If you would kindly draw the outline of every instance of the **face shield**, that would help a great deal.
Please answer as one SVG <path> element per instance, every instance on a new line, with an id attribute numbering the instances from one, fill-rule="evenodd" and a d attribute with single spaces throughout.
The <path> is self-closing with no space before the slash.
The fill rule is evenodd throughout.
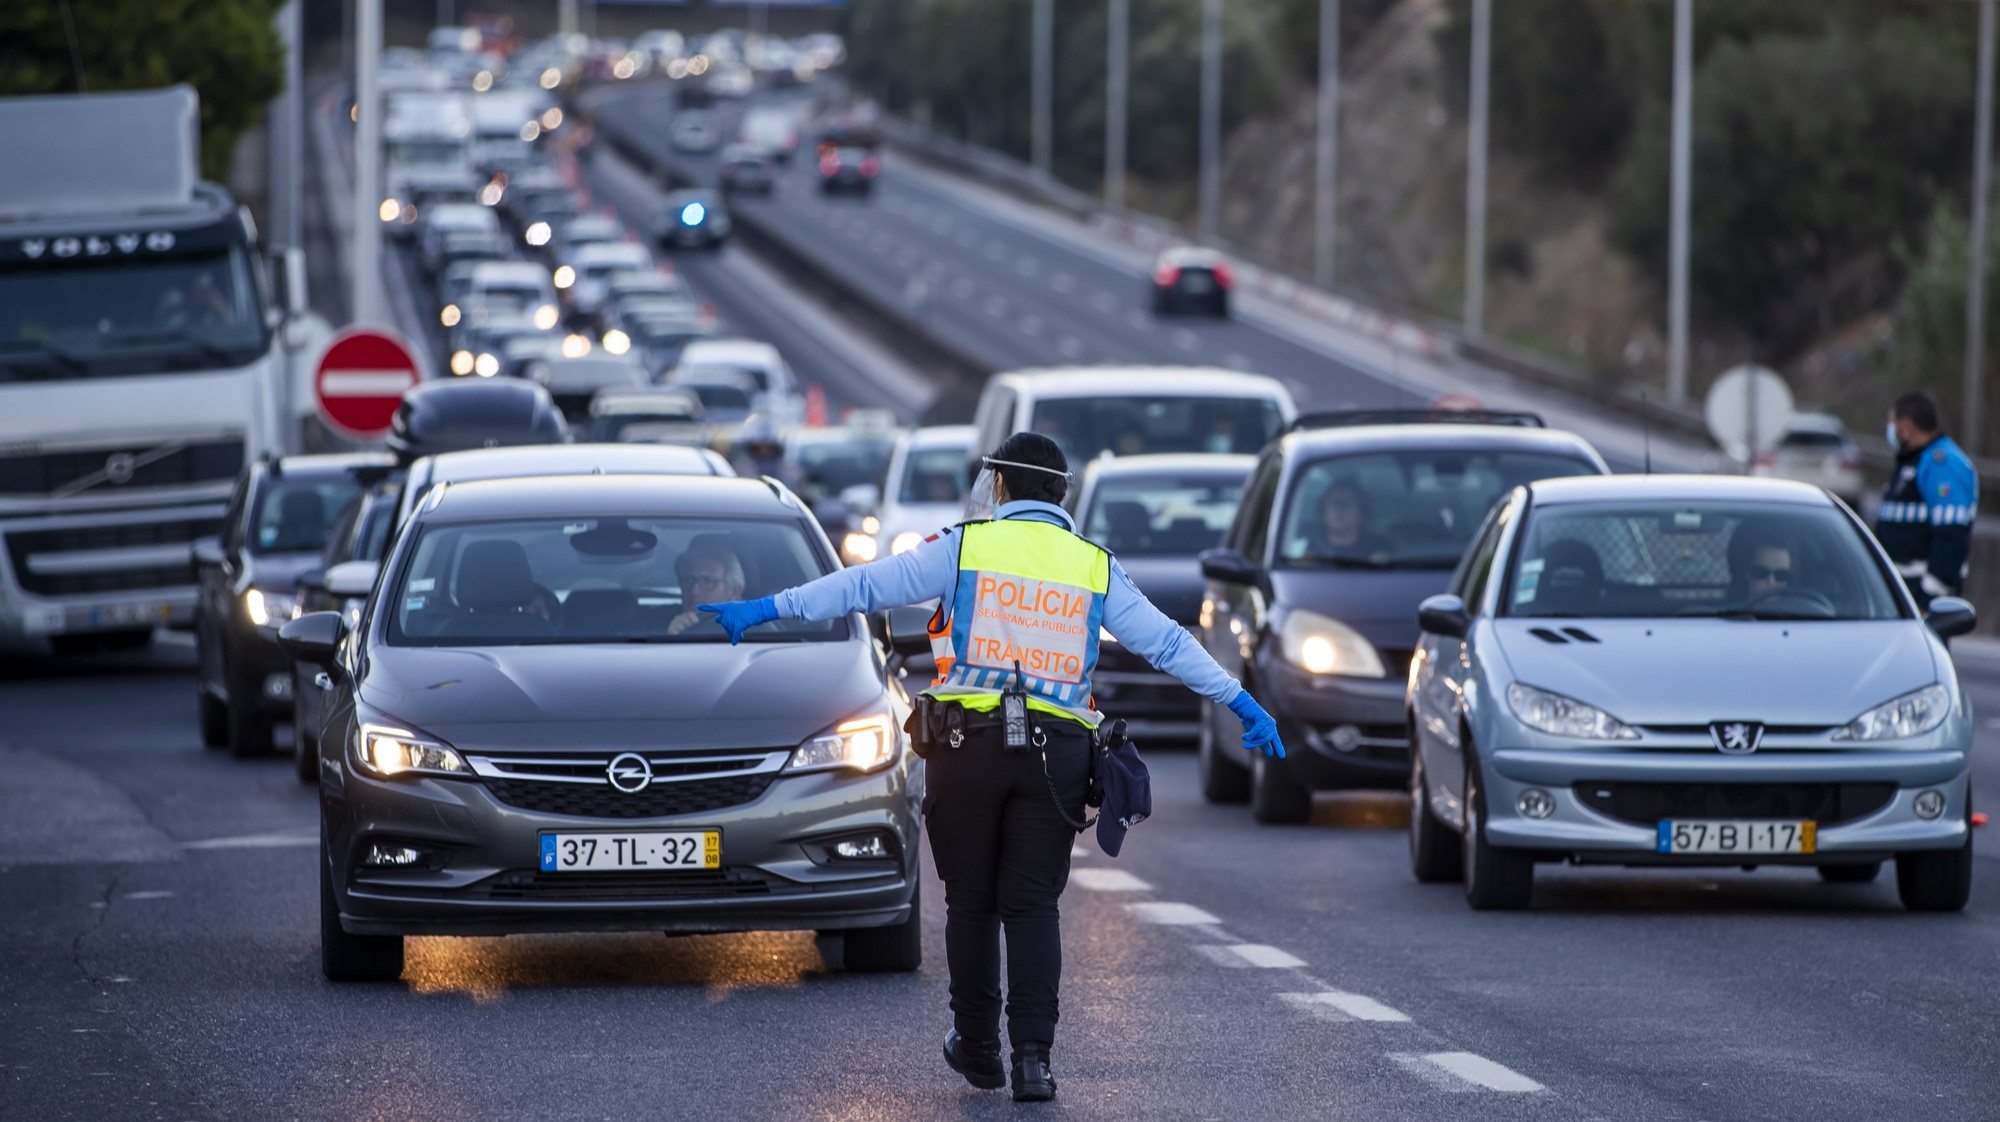
<path id="1" fill-rule="evenodd" d="M 981 468 L 968 494 L 964 515 L 965 521 L 980 521 L 993 519 L 997 507 L 996 496 L 997 467 L 1010 467 L 1036 471 L 1058 476 L 1069 482 L 1075 481 L 1072 473 L 1036 465 L 985 457 L 981 458 Z"/>

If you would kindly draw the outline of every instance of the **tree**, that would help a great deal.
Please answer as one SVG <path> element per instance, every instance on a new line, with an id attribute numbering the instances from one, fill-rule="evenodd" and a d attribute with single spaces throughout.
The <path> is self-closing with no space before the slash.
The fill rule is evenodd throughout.
<path id="1" fill-rule="evenodd" d="M 1931 212 L 1921 252 L 1905 242 L 1899 242 L 1895 252 L 1909 276 L 1897 302 L 1893 330 L 1877 357 L 1880 368 L 1897 390 L 1922 389 L 1934 394 L 1950 416 L 1961 416 L 1966 337 L 1967 287 L 1971 250 L 1968 226 L 1949 206 L 1940 204 Z M 2000 405 L 1996 398 L 1996 371 L 2000 371 L 2000 339 L 1988 333 L 1983 374 L 1988 410 Z M 1988 301 L 2000 296 L 2000 228 L 1990 230 L 1985 269 Z"/>
<path id="2" fill-rule="evenodd" d="M 158 88 L 185 81 L 199 92 L 203 176 L 224 180 L 239 135 L 262 116 L 283 83 L 283 50 L 271 22 L 282 0 L 78 0 L 68 5 L 76 31 L 75 56 L 65 27 L 64 6 L 51 0 L 17 0 L 0 6 L 0 94 L 23 95 Z"/>

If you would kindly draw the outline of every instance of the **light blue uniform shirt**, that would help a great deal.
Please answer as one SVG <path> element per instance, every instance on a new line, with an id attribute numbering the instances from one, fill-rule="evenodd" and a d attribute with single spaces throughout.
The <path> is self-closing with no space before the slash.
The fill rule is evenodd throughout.
<path id="1" fill-rule="evenodd" d="M 777 594 L 774 599 L 780 618 L 824 620 L 855 612 L 868 612 L 953 597 L 958 577 L 960 534 L 949 528 L 905 552 L 886 559 L 836 572 Z M 1110 562 L 1110 581 L 1105 600 L 1103 627 L 1120 643 L 1142 656 L 1152 666 L 1181 680 L 1190 689 L 1225 707 L 1243 690 L 1239 682 L 1219 667 L 1188 631 L 1156 608 L 1137 588 L 1114 556 Z M 995 514 L 1001 519 L 1019 518 L 1053 523 L 1075 532 L 1074 520 L 1061 507 L 1040 501 L 1018 500 L 1001 505 Z"/>

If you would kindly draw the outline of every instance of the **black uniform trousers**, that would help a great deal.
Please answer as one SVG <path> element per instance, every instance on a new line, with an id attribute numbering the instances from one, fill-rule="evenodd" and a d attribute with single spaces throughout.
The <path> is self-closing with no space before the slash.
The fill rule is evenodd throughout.
<path id="1" fill-rule="evenodd" d="M 966 1039 L 998 1040 L 1001 1008 L 1000 935 L 1004 928 L 1007 953 L 1006 1012 L 1011 1043 L 1053 1044 L 1062 961 L 1058 900 L 1066 885 L 1076 831 L 1057 810 L 1057 794 L 1072 819 L 1083 821 L 1092 732 L 1077 722 L 1037 714 L 1035 723 L 1047 738 L 1042 750 L 1003 752 L 1001 730 L 997 725 L 975 725 L 957 748 L 941 742 L 929 752 L 924 808 L 935 868 L 944 885 L 947 910 L 946 949 L 955 1028 Z"/>

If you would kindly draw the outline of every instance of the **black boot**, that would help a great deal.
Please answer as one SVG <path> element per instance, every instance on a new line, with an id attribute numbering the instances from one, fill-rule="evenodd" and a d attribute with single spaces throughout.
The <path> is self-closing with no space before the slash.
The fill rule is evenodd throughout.
<path id="1" fill-rule="evenodd" d="M 1053 1100 L 1056 1092 L 1056 1083 L 1051 1070 L 1048 1044 L 1025 1042 L 1016 1047 L 1012 1065 L 1013 1100 L 1019 1102 L 1037 1102 Z"/>
<path id="2" fill-rule="evenodd" d="M 943 1055 L 949 1066 L 964 1077 L 971 1086 L 980 1089 L 999 1089 L 1007 1083 L 1000 1059 L 998 1040 L 976 1041 L 961 1037 L 955 1029 L 947 1032 L 943 1046 Z"/>

